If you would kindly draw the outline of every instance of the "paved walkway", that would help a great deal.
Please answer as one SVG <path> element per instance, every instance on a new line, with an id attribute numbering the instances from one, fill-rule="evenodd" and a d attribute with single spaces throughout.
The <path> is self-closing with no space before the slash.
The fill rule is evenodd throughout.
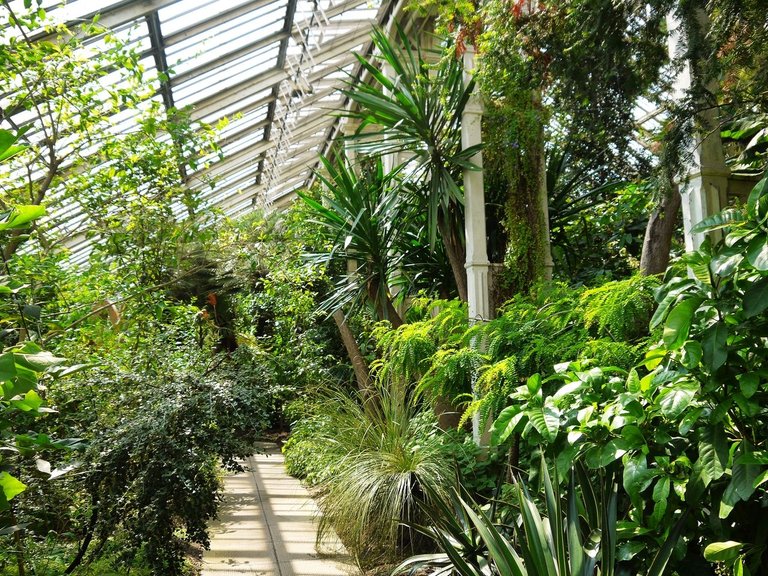
<path id="1" fill-rule="evenodd" d="M 285 472 L 283 457 L 276 445 L 269 444 L 259 447 L 267 453 L 252 456 L 246 463 L 247 471 L 225 477 L 225 497 L 220 508 L 219 521 L 211 526 L 211 549 L 205 552 L 203 559 L 202 576 L 346 576 L 359 574 L 351 560 L 343 554 L 343 547 L 337 542 L 323 545 L 322 555 L 315 550 L 316 526 L 314 519 L 318 509 L 300 483 Z"/>

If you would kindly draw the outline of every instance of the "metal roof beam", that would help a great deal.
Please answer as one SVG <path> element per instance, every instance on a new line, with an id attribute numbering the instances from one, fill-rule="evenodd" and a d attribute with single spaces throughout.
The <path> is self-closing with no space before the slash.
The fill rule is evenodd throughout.
<path id="1" fill-rule="evenodd" d="M 225 108 L 245 99 L 249 94 L 258 93 L 270 88 L 284 79 L 288 76 L 287 71 L 274 67 L 255 77 L 239 83 L 219 93 L 192 104 L 193 108 L 192 117 L 196 119 L 211 115 L 215 111 Z"/>
<path id="2" fill-rule="evenodd" d="M 243 99 L 243 94 L 257 93 L 270 88 L 290 76 L 287 71 L 278 67 L 274 67 L 252 78 L 237 84 L 222 92 L 194 104 L 193 118 L 197 119 L 209 115 L 213 111 L 227 107 Z M 366 30 L 358 31 L 353 35 L 336 38 L 316 51 L 317 56 L 323 56 L 321 62 L 325 62 L 344 53 L 348 53 L 351 49 L 360 44 L 360 40 L 370 32 Z M 329 73 L 327 69 L 309 76 L 310 81 L 314 78 L 321 78 Z M 342 67 L 348 63 L 355 61 L 354 55 L 350 54 L 337 67 Z M 334 65 L 333 72 L 338 68 Z"/>
<path id="3" fill-rule="evenodd" d="M 276 0 L 255 0 L 230 9 L 219 12 L 216 16 L 208 18 L 201 22 L 180 30 L 166 37 L 166 45 L 171 46 L 196 35 L 204 33 L 216 27 L 273 3 Z"/>
<path id="4" fill-rule="evenodd" d="M 232 52 L 223 55 L 218 58 L 198 67 L 193 68 L 186 72 L 174 76 L 171 81 L 171 85 L 175 87 L 211 71 L 223 67 L 240 58 L 288 38 L 288 34 L 282 31 L 279 31 L 264 38 L 260 38 Z"/>
<path id="5" fill-rule="evenodd" d="M 98 24 L 104 28 L 113 29 L 144 17 L 163 8 L 176 4 L 179 0 L 125 0 L 106 9 L 97 9 L 84 14 L 81 18 L 65 23 L 69 29 L 82 23 L 92 21 L 95 16 L 100 15 Z M 43 40 L 53 40 L 58 33 L 44 33 L 32 36 L 32 41 Z"/>
<path id="6" fill-rule="evenodd" d="M 150 40 L 152 48 L 151 51 L 158 74 L 158 79 L 160 86 L 159 90 L 162 96 L 167 112 L 175 107 L 171 86 L 168 76 L 168 68 L 163 36 L 162 37 L 161 25 L 158 13 L 156 11 L 149 14 L 145 17 L 149 33 Z"/>

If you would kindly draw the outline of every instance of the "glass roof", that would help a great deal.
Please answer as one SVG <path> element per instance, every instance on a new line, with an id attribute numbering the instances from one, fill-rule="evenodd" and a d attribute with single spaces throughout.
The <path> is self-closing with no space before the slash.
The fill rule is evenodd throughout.
<path id="1" fill-rule="evenodd" d="M 139 52 L 148 77 L 156 77 L 159 69 L 170 71 L 170 82 L 158 87 L 158 96 L 166 106 L 191 107 L 193 119 L 212 125 L 227 117 L 228 123 L 218 136 L 224 156 L 203 170 L 186 173 L 187 186 L 200 191 L 207 205 L 219 208 L 226 216 L 236 217 L 262 204 L 279 203 L 292 196 L 293 191 L 311 184 L 319 153 L 325 152 L 339 130 L 339 118 L 334 114 L 344 109 L 347 103 L 339 91 L 347 78 L 360 74 L 354 52 L 365 53 L 370 49 L 370 34 L 373 24 L 386 25 L 395 11 L 395 0 L 101 0 L 97 11 L 92 0 L 72 0 L 68 2 L 44 1 L 42 5 L 53 19 L 71 24 L 90 20 L 99 13 L 99 24 L 130 41 Z M 84 261 L 89 251 L 85 233 L 74 233 L 82 226 L 84 217 L 75 206 L 67 205 L 52 209 L 51 220 L 60 223 L 60 230 L 74 232 L 64 243 L 73 251 L 74 261 Z M 130 126 L 135 110 L 115 117 L 115 131 Z M 21 0 L 9 3 L 22 11 Z M 98 50 L 99 40 L 93 39 L 91 45 Z M 217 184 L 211 189 L 210 178 L 214 178 Z"/>

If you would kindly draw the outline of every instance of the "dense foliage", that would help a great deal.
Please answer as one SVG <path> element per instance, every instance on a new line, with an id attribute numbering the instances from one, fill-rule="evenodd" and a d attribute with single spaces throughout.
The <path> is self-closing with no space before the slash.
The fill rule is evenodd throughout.
<path id="1" fill-rule="evenodd" d="M 639 275 L 643 231 L 661 206 L 671 206 L 665 230 L 671 243 L 679 206 L 663 195 L 701 125 L 722 133 L 729 167 L 754 180 L 764 173 L 766 148 L 764 9 L 759 2 L 540 2 L 492 0 L 476 10 L 474 3 L 440 3 L 439 19 L 451 39 L 423 48 L 400 29 L 373 32 L 374 52 L 357 56 L 370 81 L 345 88 L 356 132 L 322 158 L 315 186 L 286 211 L 226 222 L 185 184 L 184 174 L 217 157 L 216 129 L 191 121 L 187 110 L 161 110 L 132 45 L 90 22 L 77 33 L 55 26 L 40 43 L 11 32 L 49 25 L 43 10 L 12 16 L 0 39 L 0 81 L 15 88 L 4 95 L 0 134 L 0 343 L 0 574 L 189 574 L 189 549 L 204 546 L 220 500 L 221 474 L 239 469 L 259 438 L 292 430 L 284 448 L 288 470 L 312 486 L 321 509 L 320 538 L 335 530 L 362 569 L 406 559 L 395 572 L 483 575 L 768 574 L 768 416 L 766 412 L 768 292 L 768 178 L 762 178 L 746 200 L 700 222 L 693 232 L 710 235 L 698 250 L 679 256 L 663 275 Z M 476 81 L 485 104 L 485 167 L 489 243 L 498 308 L 486 323 L 468 319 L 461 172 L 480 168 L 470 161 L 479 148 L 461 146 L 461 118 Z M 667 64 L 690 64 L 692 89 L 665 108 L 666 120 L 653 135 L 636 126 L 635 103 L 657 103 L 666 85 Z M 78 206 L 93 250 L 77 264 L 58 243 L 70 232 L 57 203 Z M 666 57 L 666 13 L 681 21 L 683 55 Z M 461 59 L 469 41 L 483 54 L 474 80 L 465 75 Z M 96 35 L 104 42 L 97 54 L 81 39 Z M 115 116 L 131 116 L 132 129 L 119 131 Z"/>

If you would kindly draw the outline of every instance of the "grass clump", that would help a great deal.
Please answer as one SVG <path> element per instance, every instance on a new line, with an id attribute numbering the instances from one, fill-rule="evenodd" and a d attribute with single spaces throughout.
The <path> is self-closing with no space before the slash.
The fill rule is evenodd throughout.
<path id="1" fill-rule="evenodd" d="M 423 521 L 417 502 L 424 500 L 427 493 L 445 495 L 455 481 L 454 459 L 437 426 L 433 412 L 414 399 L 412 393 L 402 386 L 378 384 L 375 394 L 364 400 L 339 391 L 327 391 L 313 414 L 313 442 L 322 448 L 322 463 L 335 471 L 332 475 L 327 475 L 318 483 L 318 502 L 322 512 L 318 537 L 320 542 L 334 531 L 360 566 L 364 568 L 392 561 L 404 554 L 418 552 L 423 545 L 416 532 L 406 525 Z"/>

